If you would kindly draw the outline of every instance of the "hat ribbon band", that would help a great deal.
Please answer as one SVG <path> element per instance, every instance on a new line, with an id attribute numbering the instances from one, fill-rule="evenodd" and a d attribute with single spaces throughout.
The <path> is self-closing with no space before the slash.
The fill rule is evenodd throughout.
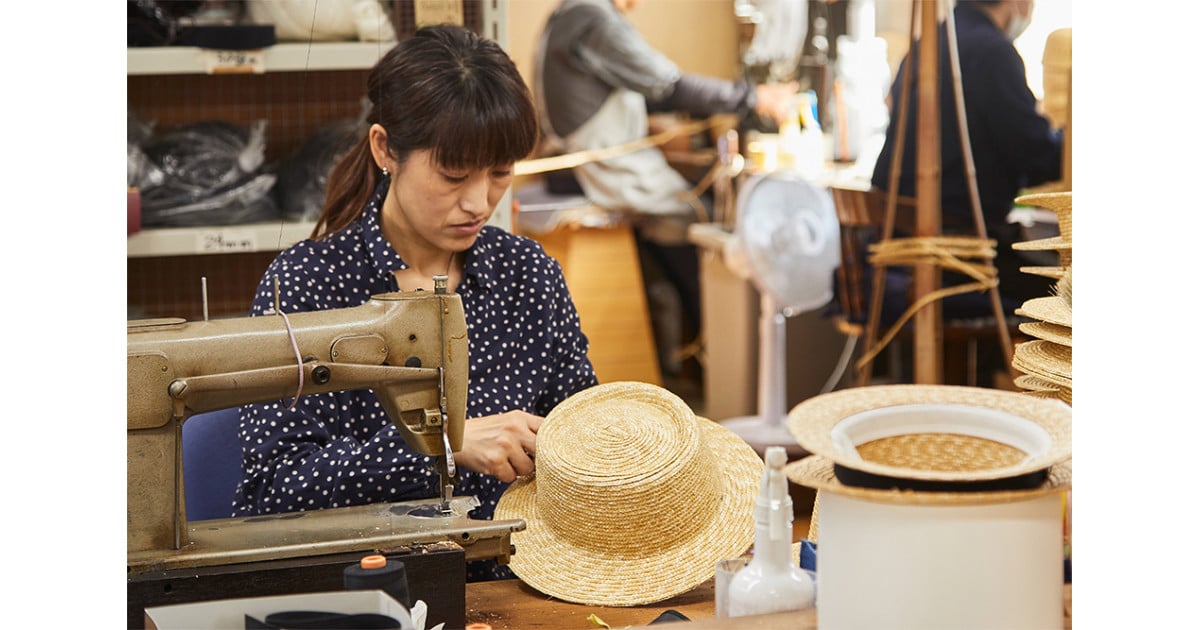
<path id="1" fill-rule="evenodd" d="M 895 477 L 865 472 L 835 463 L 833 467 L 835 476 L 842 485 L 873 489 L 888 490 L 896 489 L 923 492 L 983 492 L 1025 490 L 1035 489 L 1043 485 L 1048 478 L 1049 469 L 1043 469 L 1010 477 L 975 481 L 940 481 Z"/>

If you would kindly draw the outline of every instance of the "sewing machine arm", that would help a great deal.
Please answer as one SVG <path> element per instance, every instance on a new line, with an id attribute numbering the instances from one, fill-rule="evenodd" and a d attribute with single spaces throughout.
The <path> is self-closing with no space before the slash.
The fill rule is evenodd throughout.
<path id="1" fill-rule="evenodd" d="M 185 544 L 180 427 L 193 414 L 249 403 L 282 400 L 289 404 L 298 395 L 371 388 L 408 445 L 418 452 L 436 457 L 446 486 L 454 476 L 451 452 L 461 447 L 465 419 L 468 366 L 467 329 L 460 296 L 441 292 L 409 292 L 377 295 L 361 306 L 323 311 L 190 322 L 176 318 L 128 322 L 127 426 L 128 542 L 130 551 L 178 548 Z"/>

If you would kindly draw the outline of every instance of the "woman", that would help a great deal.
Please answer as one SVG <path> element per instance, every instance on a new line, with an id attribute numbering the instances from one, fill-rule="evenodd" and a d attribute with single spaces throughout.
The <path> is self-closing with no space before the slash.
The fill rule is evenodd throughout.
<path id="1" fill-rule="evenodd" d="M 368 75 L 369 130 L 331 172 L 325 206 L 311 237 L 282 252 L 267 269 L 256 292 L 251 315 L 262 315 L 274 307 L 278 276 L 279 309 L 291 312 L 353 307 L 380 293 L 432 288 L 433 275 L 448 275 L 450 289 L 460 294 L 467 319 L 470 349 L 467 418 L 461 450 L 453 454 L 462 478 L 455 492 L 478 497 L 481 504 L 471 515 L 491 519 L 495 503 L 509 482 L 534 470 L 535 437 L 543 416 L 567 396 L 598 382 L 587 356 L 588 345 L 559 265 L 535 242 L 485 224 L 511 183 L 514 162 L 530 154 L 537 137 L 536 115 L 528 90 L 511 60 L 497 44 L 458 26 L 425 27 L 387 53 Z M 303 396 L 291 411 L 285 401 L 245 406 L 242 411 L 244 477 L 235 500 L 235 516 L 440 497 L 430 459 L 408 448 L 370 390 Z M 506 567 L 479 562 L 468 568 L 468 580 L 511 576 Z"/>

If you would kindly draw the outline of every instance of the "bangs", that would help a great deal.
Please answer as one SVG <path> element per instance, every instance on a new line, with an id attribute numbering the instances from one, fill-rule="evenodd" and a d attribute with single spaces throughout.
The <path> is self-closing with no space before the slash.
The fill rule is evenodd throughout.
<path id="1" fill-rule="evenodd" d="M 483 94 L 475 93 L 455 98 L 436 114 L 430 126 L 429 147 L 434 162 L 448 168 L 457 169 L 486 169 L 499 165 L 510 164 L 528 157 L 533 151 L 537 138 L 536 118 L 529 98 L 519 99 L 480 98 Z"/>

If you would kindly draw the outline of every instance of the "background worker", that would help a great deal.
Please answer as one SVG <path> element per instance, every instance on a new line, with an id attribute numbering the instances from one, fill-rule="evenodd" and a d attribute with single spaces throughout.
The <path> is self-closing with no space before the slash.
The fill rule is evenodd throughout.
<path id="1" fill-rule="evenodd" d="M 651 46 L 624 15 L 636 8 L 642 0 L 563 0 L 547 20 L 536 55 L 534 89 L 542 119 L 545 152 L 552 154 L 600 150 L 646 138 L 650 111 L 677 111 L 700 117 L 729 112 L 743 117 L 753 112 L 781 121 L 798 89 L 797 83 L 754 85 L 681 72 L 676 64 Z M 684 343 L 701 330 L 697 249 L 687 241 L 687 226 L 711 217 L 711 203 L 691 197 L 692 185 L 672 167 L 659 147 L 651 147 L 579 166 L 572 170 L 582 192 L 594 205 L 628 215 L 632 221 L 643 261 L 652 264 L 668 281 L 682 305 Z M 669 368 L 674 348 L 659 339 L 660 363 Z M 656 331 L 672 328 L 661 320 L 667 313 L 654 311 Z"/>
<path id="2" fill-rule="evenodd" d="M 954 16 L 967 128 L 987 237 L 997 240 L 996 265 L 1003 307 L 1009 315 L 1027 299 L 1049 295 L 1054 280 L 1021 272 L 1020 266 L 1034 264 L 1012 249 L 1012 243 L 1025 240 L 1019 224 L 1007 222 L 1014 201 L 1022 189 L 1060 179 L 1062 164 L 1062 135 L 1041 112 L 1027 82 L 1025 64 L 1013 43 L 1031 22 L 1034 0 L 962 0 L 955 5 Z M 941 176 L 941 206 L 944 234 L 975 235 L 975 224 L 969 195 L 944 22 L 939 29 L 939 82 Z M 899 195 L 913 196 L 916 172 L 918 51 L 916 45 L 902 61 L 889 94 L 891 117 L 886 139 L 876 163 L 871 185 L 885 192 L 889 187 L 896 133 L 901 121 L 897 120 L 905 67 L 913 62 L 907 125 L 899 181 Z M 992 316 L 989 295 L 975 292 L 949 297 L 943 301 L 943 313 L 946 318 Z M 949 286 L 965 281 L 965 276 L 945 272 L 942 285 Z"/>

